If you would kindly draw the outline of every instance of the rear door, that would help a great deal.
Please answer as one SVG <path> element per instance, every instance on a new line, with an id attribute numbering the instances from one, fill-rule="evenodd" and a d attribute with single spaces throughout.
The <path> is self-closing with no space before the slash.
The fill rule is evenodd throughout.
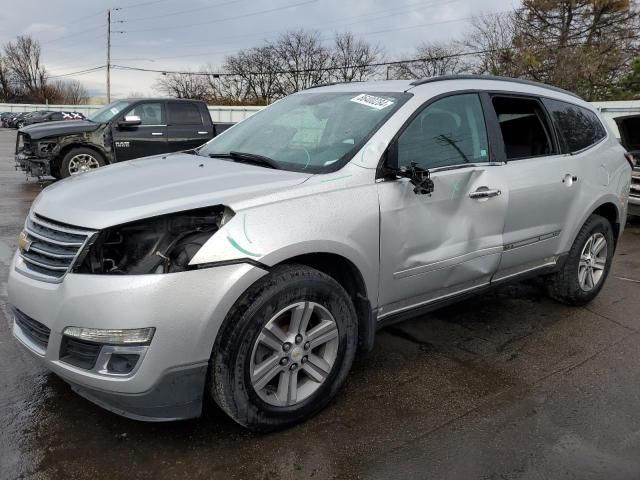
<path id="1" fill-rule="evenodd" d="M 380 258 L 379 319 L 464 291 L 487 285 L 498 267 L 503 245 L 502 235 L 509 193 L 504 177 L 504 163 L 497 162 L 491 149 L 479 93 L 455 94 L 428 102 L 407 124 L 390 148 L 388 162 L 405 168 L 413 162 L 430 171 L 435 190 L 429 195 L 417 195 L 407 178 L 379 181 L 378 186 L 381 228 L 380 239 Z"/>
<path id="2" fill-rule="evenodd" d="M 573 234 L 564 230 L 575 223 L 571 218 L 580 199 L 579 192 L 582 184 L 580 158 L 567 153 L 562 138 L 558 136 L 549 112 L 541 99 L 534 96 L 496 94 L 490 99 L 500 127 L 499 132 L 507 161 L 505 169 L 510 194 L 504 233 L 504 250 L 499 269 L 493 280 L 498 280 L 556 263 L 560 250 L 562 234 Z"/>
<path id="3" fill-rule="evenodd" d="M 123 113 L 114 124 L 112 128 L 116 161 L 128 160 L 167 152 L 167 129 L 164 102 L 157 101 L 139 103 Z M 139 126 L 119 126 L 117 121 L 122 120 L 127 116 L 137 116 L 142 120 Z"/>
<path id="4" fill-rule="evenodd" d="M 204 113 L 195 102 L 171 101 L 167 103 L 168 125 L 168 147 L 169 151 L 175 151 L 186 150 L 198 147 L 213 137 L 213 127 L 210 121 L 203 117 Z"/>

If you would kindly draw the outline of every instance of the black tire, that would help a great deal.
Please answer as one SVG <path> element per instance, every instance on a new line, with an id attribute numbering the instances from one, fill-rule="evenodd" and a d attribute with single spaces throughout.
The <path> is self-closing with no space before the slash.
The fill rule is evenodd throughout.
<path id="1" fill-rule="evenodd" d="M 561 270 L 548 277 L 547 290 L 551 297 L 563 303 L 579 306 L 588 304 L 598 295 L 605 282 L 612 264 L 615 248 L 615 241 L 612 226 L 608 220 L 603 217 L 593 214 L 585 223 L 579 232 L 570 250 L 567 258 Z M 600 278 L 594 288 L 586 291 L 580 285 L 578 273 L 582 250 L 591 236 L 598 233 L 603 234 L 607 244 L 606 262 Z"/>
<path id="2" fill-rule="evenodd" d="M 212 355 L 209 386 L 213 399 L 233 420 L 253 431 L 270 431 L 282 429 L 303 421 L 321 410 L 335 395 L 343 383 L 351 367 L 357 347 L 357 320 L 355 308 L 346 291 L 332 278 L 317 270 L 302 265 L 286 265 L 277 267 L 268 275 L 254 284 L 236 303 L 227 316 L 215 343 Z M 262 329 L 276 313 L 300 301 L 314 302 L 329 310 L 337 325 L 339 342 L 333 368 L 313 394 L 293 406 L 274 406 L 266 402 L 258 395 L 251 382 L 250 375 L 252 351 Z"/>
<path id="3" fill-rule="evenodd" d="M 76 148 L 73 148 L 66 153 L 57 167 L 52 165 L 52 173 L 59 175 L 55 178 L 65 178 L 75 173 L 70 171 L 70 167 L 72 160 L 75 157 L 82 155 L 88 156 L 92 159 L 91 163 L 95 163 L 98 165 L 90 168 L 97 168 L 106 165 L 106 162 L 104 156 L 95 150 L 88 148 L 80 147 Z"/>

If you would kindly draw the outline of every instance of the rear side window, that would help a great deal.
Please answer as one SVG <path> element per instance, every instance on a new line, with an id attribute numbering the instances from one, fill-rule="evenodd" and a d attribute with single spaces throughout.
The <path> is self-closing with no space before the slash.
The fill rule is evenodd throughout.
<path id="1" fill-rule="evenodd" d="M 552 138 L 550 132 L 542 106 L 536 99 L 509 97 L 494 97 L 492 101 L 499 123 L 503 139 L 505 152 L 507 159 L 518 159 L 549 155 L 554 153 Z"/>
<path id="2" fill-rule="evenodd" d="M 552 115 L 560 136 L 564 153 L 573 153 L 589 147 L 597 143 L 606 136 L 606 130 L 595 113 L 590 110 L 569 103 L 556 100 L 545 99 L 545 104 Z"/>
<path id="3" fill-rule="evenodd" d="M 202 125 L 202 120 L 200 112 L 197 106 L 191 103 L 187 103 L 177 102 L 179 103 L 170 102 L 168 105 L 168 111 L 169 123 L 172 125 Z"/>
<path id="4" fill-rule="evenodd" d="M 63 119 L 63 114 L 58 112 L 51 114 L 50 119 L 53 121 L 59 121 Z"/>

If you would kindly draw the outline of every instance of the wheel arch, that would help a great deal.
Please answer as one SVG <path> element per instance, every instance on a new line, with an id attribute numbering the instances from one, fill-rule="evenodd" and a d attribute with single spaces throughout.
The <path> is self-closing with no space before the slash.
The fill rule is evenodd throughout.
<path id="1" fill-rule="evenodd" d="M 356 265 L 349 259 L 339 254 L 326 252 L 315 252 L 302 254 L 288 258 L 278 263 L 277 265 L 288 264 L 295 264 L 304 265 L 322 272 L 328 275 L 338 282 L 347 292 L 354 303 L 358 319 L 358 349 L 366 353 L 373 348 L 375 333 L 375 320 L 364 277 Z"/>

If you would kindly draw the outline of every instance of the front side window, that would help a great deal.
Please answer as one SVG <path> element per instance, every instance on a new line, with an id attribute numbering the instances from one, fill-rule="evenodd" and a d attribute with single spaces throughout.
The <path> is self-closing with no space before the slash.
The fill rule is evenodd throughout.
<path id="1" fill-rule="evenodd" d="M 413 119 L 398 139 L 398 167 L 405 167 L 414 162 L 426 169 L 489 161 L 487 135 L 481 103 L 478 94 L 460 94 L 438 100 L 428 106 Z"/>
<path id="2" fill-rule="evenodd" d="M 347 162 L 364 143 L 411 95 L 407 93 L 369 93 L 347 92 L 330 93 L 309 91 L 285 97 L 240 123 L 209 142 L 199 150 L 199 154 L 206 156 L 226 155 L 232 152 L 240 152 L 267 157 L 279 168 L 287 170 L 320 173 L 335 171 Z"/>
<path id="3" fill-rule="evenodd" d="M 505 154 L 507 159 L 518 159 L 549 155 L 553 154 L 553 144 L 544 113 L 538 100 L 532 99 L 509 97 L 494 97 L 492 101 L 499 123 L 504 145 Z"/>
<path id="4" fill-rule="evenodd" d="M 196 105 L 189 103 L 178 103 L 170 102 L 168 105 L 168 109 L 169 121 L 171 125 L 202 125 L 202 119 L 200 111 Z"/>
<path id="5" fill-rule="evenodd" d="M 128 112 L 127 111 L 126 116 L 138 116 L 141 120 L 141 125 L 153 125 L 157 126 L 165 123 L 163 114 L 162 103 L 143 103 L 136 106 Z"/>
<path id="6" fill-rule="evenodd" d="M 606 132 L 602 124 L 595 113 L 585 108 L 581 107 L 557 100 L 545 99 L 545 104 L 551 113 L 559 132 L 565 153 L 574 153 L 589 147 L 597 143 L 606 136 Z"/>

